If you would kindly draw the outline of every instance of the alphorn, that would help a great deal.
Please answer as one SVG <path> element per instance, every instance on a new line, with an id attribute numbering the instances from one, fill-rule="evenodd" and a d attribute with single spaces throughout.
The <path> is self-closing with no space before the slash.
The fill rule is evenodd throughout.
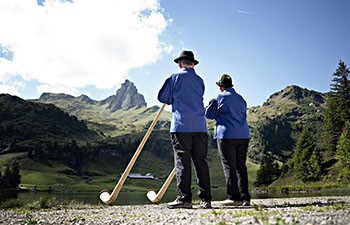
<path id="1" fill-rule="evenodd" d="M 159 110 L 157 114 L 149 128 L 141 142 L 137 149 L 128 165 L 122 175 L 111 194 L 108 190 L 102 190 L 99 195 L 99 197 L 101 201 L 108 205 L 112 205 L 113 203 L 116 199 L 127 177 L 133 166 L 143 147 L 151 133 L 156 123 L 159 118 L 161 113 L 166 105 L 167 104 L 163 104 Z"/>
<path id="2" fill-rule="evenodd" d="M 156 204 L 161 200 L 167 189 L 176 173 L 176 169 L 174 167 L 173 169 L 169 175 L 167 179 L 161 188 L 158 193 L 153 189 L 148 190 L 147 194 L 146 195 L 150 201 Z"/>

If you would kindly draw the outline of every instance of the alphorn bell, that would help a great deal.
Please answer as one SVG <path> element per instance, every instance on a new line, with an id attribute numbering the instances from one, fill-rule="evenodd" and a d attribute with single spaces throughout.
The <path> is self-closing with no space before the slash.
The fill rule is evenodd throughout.
<path id="1" fill-rule="evenodd" d="M 149 189 L 146 195 L 150 201 L 157 204 L 162 198 L 171 182 L 176 173 L 176 169 L 174 167 L 173 169 L 169 175 L 167 179 L 157 194 L 154 189 Z"/>
<path id="2" fill-rule="evenodd" d="M 161 113 L 166 105 L 167 104 L 163 104 L 159 110 L 157 114 L 149 128 L 141 142 L 137 149 L 128 165 L 122 175 L 120 179 L 111 193 L 107 190 L 102 190 L 99 195 L 99 197 L 101 201 L 108 205 L 112 205 L 113 203 L 116 199 L 125 181 L 133 166 L 143 147 L 151 133 L 156 123 L 159 118 Z"/>

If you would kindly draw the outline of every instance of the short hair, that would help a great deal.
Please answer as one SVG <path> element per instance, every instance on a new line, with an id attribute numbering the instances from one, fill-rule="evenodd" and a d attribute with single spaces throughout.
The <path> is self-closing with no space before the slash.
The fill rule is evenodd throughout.
<path id="1" fill-rule="evenodd" d="M 191 60 L 187 59 L 181 59 L 180 62 L 184 65 L 189 65 L 193 66 L 194 64 L 195 63 Z"/>

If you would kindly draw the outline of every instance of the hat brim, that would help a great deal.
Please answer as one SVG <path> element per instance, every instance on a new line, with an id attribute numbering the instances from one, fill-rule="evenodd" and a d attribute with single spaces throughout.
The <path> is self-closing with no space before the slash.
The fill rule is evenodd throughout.
<path id="1" fill-rule="evenodd" d="M 216 84 L 221 87 L 228 88 L 233 87 L 233 85 L 227 84 L 223 84 L 219 81 L 217 81 Z"/>
<path id="2" fill-rule="evenodd" d="M 194 62 L 194 65 L 196 65 L 200 62 L 196 60 L 189 57 L 184 56 L 180 56 L 182 57 L 179 57 L 175 59 L 174 60 L 175 63 L 178 63 L 180 60 L 185 59 L 190 60 Z"/>

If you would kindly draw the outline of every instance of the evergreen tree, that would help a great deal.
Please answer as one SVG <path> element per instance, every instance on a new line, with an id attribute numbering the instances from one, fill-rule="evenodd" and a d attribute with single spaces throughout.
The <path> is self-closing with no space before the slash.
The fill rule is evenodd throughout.
<path id="1" fill-rule="evenodd" d="M 20 178 L 21 178 L 20 173 L 20 167 L 18 161 L 13 161 L 15 162 L 12 162 L 10 166 L 11 166 L 11 179 L 8 181 L 11 188 L 18 188 L 19 185 L 21 181 Z"/>
<path id="2" fill-rule="evenodd" d="M 8 165 L 6 165 L 3 177 L 3 183 L 4 181 L 3 188 L 8 189 L 6 188 L 10 188 L 9 181 L 11 179 L 12 175 L 11 176 L 10 166 Z"/>
<path id="3" fill-rule="evenodd" d="M 281 173 L 281 171 L 277 162 L 272 162 L 274 161 L 270 158 L 272 157 L 265 156 L 261 161 L 259 170 L 257 172 L 257 177 L 255 182 L 254 185 L 259 187 L 260 186 L 266 186 L 272 183 L 276 180 L 277 180 Z"/>
<path id="4" fill-rule="evenodd" d="M 332 155 L 335 153 L 338 139 L 345 124 L 345 121 L 350 120 L 350 71 L 344 62 L 340 61 L 337 69 L 335 73 L 333 73 L 333 77 L 331 85 L 331 90 L 329 93 L 327 101 L 327 108 L 324 119 L 323 129 L 322 136 L 321 135 L 323 145 Z"/>
<path id="5" fill-rule="evenodd" d="M 310 158 L 310 162 L 308 166 L 309 176 L 309 180 L 312 181 L 316 181 L 320 179 L 322 175 L 321 159 L 321 155 L 320 152 L 315 149 L 314 150 Z"/>
<path id="6" fill-rule="evenodd" d="M 20 170 L 19 163 L 16 161 L 14 161 L 6 166 L 4 174 L 2 178 L 2 183 L 3 181 L 2 188 L 18 188 L 20 181 L 21 176 L 20 175 Z"/>
<path id="7" fill-rule="evenodd" d="M 340 163 L 344 169 L 350 170 L 350 121 L 347 121 L 346 124 L 344 131 L 341 135 L 338 142 L 336 154 L 336 158 Z"/>
<path id="8" fill-rule="evenodd" d="M 311 157 L 314 151 L 315 151 L 316 145 L 313 141 L 311 135 L 307 132 L 305 128 L 304 128 L 299 139 L 293 156 L 294 168 L 295 174 L 297 178 L 305 182 L 310 180 L 310 172 L 309 167 Z"/>
<path id="9" fill-rule="evenodd" d="M 16 138 L 15 138 L 10 142 L 9 147 L 9 152 L 17 152 L 18 149 L 17 142 Z"/>

